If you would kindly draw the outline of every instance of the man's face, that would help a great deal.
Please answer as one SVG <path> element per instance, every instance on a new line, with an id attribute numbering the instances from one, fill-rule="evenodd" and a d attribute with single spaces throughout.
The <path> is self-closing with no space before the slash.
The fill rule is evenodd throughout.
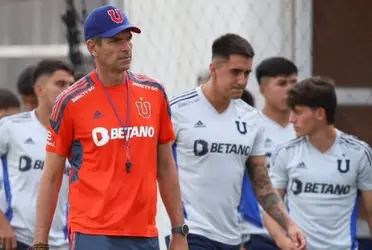
<path id="1" fill-rule="evenodd" d="M 261 82 L 260 90 L 265 99 L 266 103 L 275 110 L 282 112 L 288 112 L 290 109 L 287 104 L 287 95 L 288 91 L 297 81 L 297 74 L 293 74 L 288 76 L 264 77 Z"/>
<path id="2" fill-rule="evenodd" d="M 312 134 L 320 127 L 323 122 L 324 124 L 324 118 L 322 114 L 320 113 L 324 113 L 324 110 L 319 109 L 321 108 L 316 109 L 312 109 L 312 108 L 306 106 L 298 105 L 297 107 L 296 105 L 292 111 L 291 109 L 289 121 L 293 123 L 295 131 L 297 136 L 307 136 Z"/>
<path id="3" fill-rule="evenodd" d="M 13 115 L 21 112 L 21 111 L 20 107 L 9 107 L 11 108 L 1 109 L 0 112 L 0 119 L 6 116 Z"/>
<path id="4" fill-rule="evenodd" d="M 129 31 L 124 31 L 111 38 L 102 38 L 100 43 L 93 45 L 88 44 L 88 48 L 90 45 L 95 54 L 93 54 L 95 58 L 99 64 L 112 70 L 120 72 L 128 70 L 130 67 L 132 56 L 132 33 Z"/>
<path id="5" fill-rule="evenodd" d="M 36 95 L 22 95 L 21 99 L 24 112 L 25 111 L 31 111 L 35 109 L 37 107 L 38 103 Z"/>
<path id="6" fill-rule="evenodd" d="M 228 60 L 224 60 L 220 62 L 213 63 L 211 66 L 212 68 L 213 64 L 215 68 L 214 73 L 212 69 L 212 76 L 215 78 L 218 91 L 225 97 L 231 99 L 237 99 L 241 97 L 246 86 L 248 81 L 248 78 L 252 68 L 252 59 L 244 56 L 238 55 L 231 55 Z"/>
<path id="7" fill-rule="evenodd" d="M 74 83 L 74 76 L 70 72 L 63 70 L 57 70 L 51 75 L 44 75 L 40 76 L 35 87 L 35 92 L 37 93 L 39 100 L 42 100 L 44 102 L 51 108 L 53 107 L 55 101 L 59 95 L 71 85 Z"/>

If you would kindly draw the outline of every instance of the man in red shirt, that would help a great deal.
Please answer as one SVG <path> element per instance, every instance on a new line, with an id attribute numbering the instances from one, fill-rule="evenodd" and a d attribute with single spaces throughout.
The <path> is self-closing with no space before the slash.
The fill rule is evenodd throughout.
<path id="1" fill-rule="evenodd" d="M 59 190 L 66 157 L 71 162 L 69 204 L 69 230 L 72 250 L 123 250 L 144 250 L 159 249 L 158 234 L 155 222 L 157 199 L 157 182 L 173 228 L 173 235 L 170 250 L 188 250 L 186 239 L 188 228 L 184 223 L 178 176 L 172 153 L 171 144 L 175 138 L 170 117 L 170 111 L 165 91 L 161 84 L 146 76 L 133 73 L 129 71 L 132 53 L 132 32 L 140 34 L 141 30 L 130 24 L 124 12 L 111 6 L 102 6 L 92 11 L 85 21 L 84 30 L 87 47 L 95 61 L 96 69 L 78 81 L 66 91 L 60 95 L 54 106 L 50 120 L 47 147 L 47 155 L 44 167 L 44 172 L 40 185 L 37 207 L 34 249 L 47 249 L 48 234 Z"/>

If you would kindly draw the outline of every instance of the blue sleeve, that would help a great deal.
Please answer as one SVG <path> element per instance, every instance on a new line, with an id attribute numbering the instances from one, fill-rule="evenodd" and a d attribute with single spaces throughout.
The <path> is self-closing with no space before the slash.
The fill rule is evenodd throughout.
<path id="1" fill-rule="evenodd" d="M 178 169 L 177 158 L 177 152 L 176 147 L 177 147 L 176 143 L 173 143 L 172 145 L 172 149 L 173 157 L 175 161 L 177 167 Z"/>

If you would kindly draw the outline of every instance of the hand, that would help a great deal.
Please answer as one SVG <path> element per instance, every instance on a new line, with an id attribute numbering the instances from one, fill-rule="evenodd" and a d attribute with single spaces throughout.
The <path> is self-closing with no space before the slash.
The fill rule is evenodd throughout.
<path id="1" fill-rule="evenodd" d="M 298 229 L 294 224 L 293 224 L 288 227 L 288 236 L 296 248 L 296 249 L 301 250 L 305 250 L 306 248 L 306 238 L 303 232 Z"/>
<path id="2" fill-rule="evenodd" d="M 3 222 L 1 226 L 0 224 L 0 237 L 1 249 L 8 250 L 12 250 L 17 248 L 17 244 L 14 232 L 12 228 L 8 222 L 4 223 Z"/>
<path id="3" fill-rule="evenodd" d="M 173 234 L 171 237 L 170 243 L 169 250 L 189 250 L 187 241 L 186 236 L 184 236 L 180 234 Z"/>
<path id="4" fill-rule="evenodd" d="M 291 239 L 284 235 L 279 238 L 275 239 L 275 242 L 279 249 L 284 250 L 298 250 L 298 249 L 295 245 L 291 240 Z"/>

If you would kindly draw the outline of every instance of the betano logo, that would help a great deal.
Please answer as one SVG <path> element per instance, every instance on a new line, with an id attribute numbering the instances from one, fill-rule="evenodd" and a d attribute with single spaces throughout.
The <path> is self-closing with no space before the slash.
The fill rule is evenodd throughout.
<path id="1" fill-rule="evenodd" d="M 150 126 L 133 126 L 135 127 L 130 127 L 126 129 L 122 128 L 112 128 L 109 130 L 105 128 L 101 127 L 94 128 L 92 131 L 92 137 L 95 144 L 100 147 L 105 145 L 106 144 L 111 140 L 121 139 L 125 139 L 125 135 L 128 139 L 136 137 L 137 138 L 144 138 L 148 137 L 150 138 L 154 137 L 155 133 L 155 131 L 154 127 Z M 125 133 L 125 130 L 127 130 L 127 133 Z"/>

